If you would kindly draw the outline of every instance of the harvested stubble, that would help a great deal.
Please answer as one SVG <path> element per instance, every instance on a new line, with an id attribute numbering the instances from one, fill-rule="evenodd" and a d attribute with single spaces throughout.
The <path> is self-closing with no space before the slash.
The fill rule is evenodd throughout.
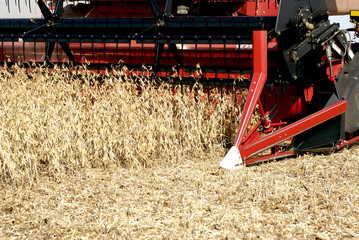
<path id="1" fill-rule="evenodd" d="M 1 179 L 7 182 L 21 183 L 26 182 L 32 184 L 39 174 L 43 174 L 58 178 L 67 172 L 84 168 L 106 168 L 113 165 L 135 167 L 152 165 L 171 164 L 186 159 L 223 151 L 226 137 L 234 134 L 240 117 L 239 108 L 234 103 L 234 94 L 221 96 L 217 89 L 210 91 L 210 101 L 217 103 L 208 105 L 208 98 L 200 85 L 193 87 L 172 86 L 166 83 L 154 84 L 144 77 L 129 77 L 121 71 L 114 71 L 102 78 L 102 83 L 97 82 L 98 74 L 81 69 L 81 75 L 72 75 L 65 69 L 57 67 L 54 71 L 44 68 L 37 68 L 29 72 L 16 66 L 10 69 L 5 67 L 0 70 L 0 150 Z"/>
<path id="2" fill-rule="evenodd" d="M 355 147 L 328 155 L 308 155 L 298 158 L 268 163 L 231 172 L 226 172 L 218 167 L 218 156 L 210 156 L 206 159 L 191 159 L 179 164 L 139 169 L 118 168 L 102 169 L 84 169 L 73 174 L 64 175 L 62 179 L 56 182 L 48 177 L 40 177 L 40 183 L 30 188 L 25 186 L 18 188 L 8 185 L 0 186 L 0 239 L 292 239 L 359 239 L 359 147 Z"/>

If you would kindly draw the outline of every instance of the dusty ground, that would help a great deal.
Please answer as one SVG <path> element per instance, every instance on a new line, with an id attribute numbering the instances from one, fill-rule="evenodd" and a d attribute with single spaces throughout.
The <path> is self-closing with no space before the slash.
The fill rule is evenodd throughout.
<path id="1" fill-rule="evenodd" d="M 330 155 L 310 155 L 268 163 L 246 168 L 233 172 L 224 171 L 218 167 L 219 156 L 193 161 L 189 160 L 182 164 L 166 167 L 162 166 L 143 169 L 133 169 L 117 168 L 104 170 L 96 169 L 81 170 L 56 181 L 45 177 L 41 178 L 39 183 L 32 187 L 25 186 L 16 188 L 2 183 L 0 194 L 0 239 L 7 239 L 211 239 L 216 238 L 239 239 L 359 239 L 359 147 L 353 147 Z"/>

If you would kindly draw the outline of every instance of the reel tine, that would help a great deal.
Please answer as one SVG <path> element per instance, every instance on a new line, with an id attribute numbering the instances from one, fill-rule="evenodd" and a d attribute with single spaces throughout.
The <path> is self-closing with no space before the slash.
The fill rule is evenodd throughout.
<path id="1" fill-rule="evenodd" d="M 106 54 L 106 41 L 104 41 L 104 48 L 103 51 L 104 49 L 103 55 L 104 53 L 104 63 L 108 62 L 107 61 Z"/>
<path id="2" fill-rule="evenodd" d="M 57 0 L 55 10 L 55 12 L 54 12 L 57 17 L 61 17 L 62 16 L 63 8 L 63 0 Z"/>
<path id="3" fill-rule="evenodd" d="M 164 14 L 168 17 L 172 16 L 171 15 L 172 6 L 173 0 L 167 0 L 165 6 L 164 10 Z"/>
<path id="4" fill-rule="evenodd" d="M 1 39 L 1 48 L 4 49 L 4 39 Z M 1 51 L 3 61 L 4 59 L 5 61 L 4 51 Z"/>
<path id="5" fill-rule="evenodd" d="M 20 0 L 18 0 L 18 7 L 20 14 L 21 12 Z"/>
<path id="6" fill-rule="evenodd" d="M 92 45 L 91 49 L 92 51 L 92 56 L 91 54 L 92 58 L 92 62 L 95 62 L 95 58 L 93 57 L 95 57 L 94 52 L 94 42 L 93 39 L 91 43 Z"/>
<path id="7" fill-rule="evenodd" d="M 8 9 L 8 13 L 10 13 L 10 7 L 9 0 L 6 0 L 8 1 L 4 0 L 6 1 L 7 5 Z"/>
<path id="8" fill-rule="evenodd" d="M 161 15 L 161 11 L 158 5 L 155 0 L 149 0 L 151 9 L 153 14 L 155 18 L 157 18 Z"/>
<path id="9" fill-rule="evenodd" d="M 212 65 L 212 42 L 209 42 L 209 57 L 210 65 Z"/>
<path id="10" fill-rule="evenodd" d="M 45 54 L 45 63 L 50 63 L 50 62 L 53 52 L 55 46 L 55 42 L 46 42 L 45 49 L 46 53 Z"/>
<path id="11" fill-rule="evenodd" d="M 23 57 L 22 61 L 24 62 L 26 58 L 26 54 L 25 45 L 25 41 L 21 42 L 23 43 L 23 47 L 22 51 Z"/>
<path id="12" fill-rule="evenodd" d="M 41 12 L 46 20 L 48 20 L 52 19 L 53 16 L 51 12 L 46 5 L 42 0 L 37 0 L 38 5 L 41 11 Z"/>
<path id="13" fill-rule="evenodd" d="M 82 57 L 82 41 L 80 37 L 79 42 L 79 57 L 81 62 L 83 60 L 81 59 Z"/>
<path id="14" fill-rule="evenodd" d="M 59 43 L 61 47 L 64 51 L 68 57 L 70 61 L 74 63 L 75 64 L 76 62 L 74 57 L 71 51 L 68 43 L 66 42 L 59 42 Z"/>
<path id="15" fill-rule="evenodd" d="M 118 64 L 120 60 L 119 59 L 118 46 L 118 41 L 116 41 L 116 56 L 117 64 Z M 131 52 L 128 53 L 131 54 Z"/>
<path id="16" fill-rule="evenodd" d="M 157 73 L 157 72 L 160 62 L 164 48 L 164 44 L 162 43 L 156 43 L 155 48 L 155 58 L 152 71 L 153 71 L 153 74 L 151 75 L 156 75 Z"/>
<path id="17" fill-rule="evenodd" d="M 168 45 L 170 50 L 177 62 L 180 66 L 181 68 L 183 64 L 182 65 L 182 60 L 177 47 L 175 43 L 169 43 Z"/>
<path id="18" fill-rule="evenodd" d="M 154 24 L 150 26 L 145 29 L 139 33 L 137 33 L 133 36 L 140 36 L 149 31 L 156 27 L 156 25 Z"/>
<path id="19" fill-rule="evenodd" d="M 36 31 L 44 27 L 46 27 L 46 24 L 42 25 L 36 28 L 24 33 L 24 35 L 26 35 Z"/>
<path id="20" fill-rule="evenodd" d="M 129 56 L 130 60 L 129 63 L 132 64 L 132 59 L 131 46 L 132 41 L 130 39 L 129 44 Z M 118 48 L 117 50 L 117 55 L 118 53 Z"/>
<path id="21" fill-rule="evenodd" d="M 15 56 L 15 42 L 13 36 L 11 40 L 12 40 L 12 61 L 16 61 Z"/>
<path id="22" fill-rule="evenodd" d="M 56 43 L 56 57 L 58 61 L 60 59 L 59 54 L 59 43 Z"/>
<path id="23" fill-rule="evenodd" d="M 33 41 L 34 39 L 33 44 L 33 49 L 34 57 L 34 61 L 36 61 L 36 42 L 34 37 Z"/>

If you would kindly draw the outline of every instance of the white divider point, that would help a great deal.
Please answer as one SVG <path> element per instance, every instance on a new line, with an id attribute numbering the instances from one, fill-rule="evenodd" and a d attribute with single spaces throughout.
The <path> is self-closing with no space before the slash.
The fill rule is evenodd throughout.
<path id="1" fill-rule="evenodd" d="M 237 147 L 236 146 L 232 146 L 231 148 L 224 158 L 220 164 L 221 167 L 228 170 L 234 170 L 243 167 L 243 162 L 239 151 Z"/>

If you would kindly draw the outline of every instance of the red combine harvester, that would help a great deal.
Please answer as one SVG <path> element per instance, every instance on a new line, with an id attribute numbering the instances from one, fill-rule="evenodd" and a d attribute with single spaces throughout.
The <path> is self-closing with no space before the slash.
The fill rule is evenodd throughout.
<path id="1" fill-rule="evenodd" d="M 359 89 L 358 85 L 359 69 L 359 57 L 352 50 L 346 31 L 339 29 L 339 24 L 330 23 L 328 6 L 325 0 L 165 0 L 106 0 L 70 1 L 64 5 L 63 0 L 41 1 L 36 2 L 44 18 L 32 19 L 0 19 L 0 61 L 9 65 L 16 62 L 37 62 L 50 67 L 57 63 L 73 65 L 90 63 L 90 67 L 100 70 L 111 67 L 121 67 L 124 63 L 129 69 L 142 70 L 144 65 L 152 66 L 152 77 L 166 79 L 169 75 L 174 83 L 189 84 L 199 82 L 208 87 L 247 87 L 249 90 L 237 136 L 232 147 L 221 163 L 222 167 L 229 169 L 306 152 L 328 151 L 340 148 L 359 140 Z M 248 129 L 250 120 L 257 107 L 262 117 L 252 129 Z M 339 12 L 335 1 L 328 1 L 332 11 Z M 199 65 L 202 73 L 198 74 Z"/>

